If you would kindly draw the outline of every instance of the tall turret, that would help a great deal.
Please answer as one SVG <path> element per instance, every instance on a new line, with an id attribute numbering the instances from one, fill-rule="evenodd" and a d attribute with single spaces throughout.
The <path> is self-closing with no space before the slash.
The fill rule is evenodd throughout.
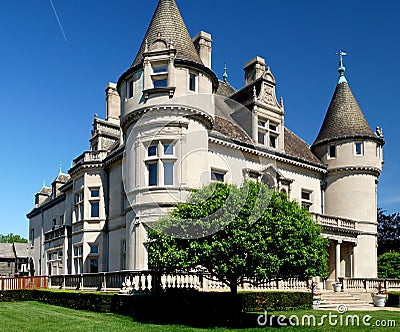
<path id="1" fill-rule="evenodd" d="M 121 126 L 125 135 L 124 182 L 127 197 L 133 209 L 126 215 L 127 245 L 127 269 L 146 269 L 146 252 L 143 245 L 135 256 L 135 243 L 143 243 L 145 239 L 145 227 L 154 222 L 170 208 L 187 197 L 187 189 L 204 185 L 203 180 L 199 175 L 210 171 L 208 157 L 208 131 L 213 127 L 214 121 L 212 96 L 218 87 L 218 79 L 209 67 L 211 63 L 211 35 L 201 32 L 192 40 L 177 6 L 175 0 L 160 0 L 139 50 L 130 68 L 120 77 L 117 86 L 121 99 Z"/>
<path id="2" fill-rule="evenodd" d="M 381 172 L 383 163 L 382 155 L 383 137 L 379 129 L 375 134 L 369 126 L 351 90 L 344 74 L 345 70 L 343 63 L 344 52 L 340 51 L 339 80 L 321 128 L 312 148 L 315 153 L 327 167 L 327 175 L 323 184 L 324 192 L 324 214 L 357 220 L 356 231 L 360 232 L 356 249 L 358 253 L 358 263 L 353 268 L 354 277 L 371 277 L 377 275 L 376 264 L 377 209 L 377 188 L 378 178 Z M 368 257 L 362 257 L 363 252 L 368 253 Z M 369 256 L 373 247 L 374 257 Z"/>

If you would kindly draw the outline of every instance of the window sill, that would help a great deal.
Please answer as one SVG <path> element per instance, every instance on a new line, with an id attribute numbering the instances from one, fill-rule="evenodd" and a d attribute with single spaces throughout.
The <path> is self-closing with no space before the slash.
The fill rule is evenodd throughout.
<path id="1" fill-rule="evenodd" d="M 158 94 L 161 95 L 168 95 L 170 99 L 171 98 L 174 96 L 175 90 L 177 88 L 173 87 L 161 87 L 157 88 L 154 88 L 143 90 L 144 97 L 147 101 L 150 97 L 150 96 Z"/>

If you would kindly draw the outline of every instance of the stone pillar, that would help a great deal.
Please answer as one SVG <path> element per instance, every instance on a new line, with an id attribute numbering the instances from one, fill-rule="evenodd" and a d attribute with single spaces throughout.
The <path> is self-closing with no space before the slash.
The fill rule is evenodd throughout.
<path id="1" fill-rule="evenodd" d="M 342 241 L 340 240 L 338 240 L 336 246 L 336 264 L 335 268 L 336 274 L 336 281 L 341 275 L 341 245 Z"/>
<path id="2" fill-rule="evenodd" d="M 357 251 L 357 243 L 355 243 L 353 247 L 353 256 L 352 254 L 353 259 L 352 270 L 352 277 L 354 278 L 358 277 L 357 264 L 358 266 Z"/>

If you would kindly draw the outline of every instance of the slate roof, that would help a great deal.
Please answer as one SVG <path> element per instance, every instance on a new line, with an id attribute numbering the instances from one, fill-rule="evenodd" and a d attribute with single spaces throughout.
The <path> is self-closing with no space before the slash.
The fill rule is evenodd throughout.
<path id="1" fill-rule="evenodd" d="M 69 180 L 70 176 L 68 174 L 60 173 L 54 181 L 55 182 L 65 183 Z"/>
<path id="2" fill-rule="evenodd" d="M 224 97 L 229 97 L 234 94 L 237 90 L 233 87 L 227 82 L 223 81 L 219 81 L 219 84 L 216 94 L 220 95 Z"/>
<path id="3" fill-rule="evenodd" d="M 160 0 L 144 38 L 137 55 L 131 67 L 134 67 L 142 63 L 143 59 L 143 54 L 145 50 L 146 39 L 150 47 L 156 40 L 161 39 L 169 44 L 172 39 L 174 49 L 176 47 L 176 58 L 191 61 L 203 65 L 203 64 L 197 52 L 178 8 L 176 4 L 175 0 Z"/>
<path id="4" fill-rule="evenodd" d="M 18 259 L 19 258 L 27 258 L 29 257 L 29 253 L 28 244 L 26 243 L 14 243 L 15 252 Z"/>
<path id="5" fill-rule="evenodd" d="M 377 138 L 369 126 L 352 92 L 347 82 L 342 82 L 337 85 L 333 96 L 319 133 L 313 145 L 317 145 L 331 140 L 343 138 L 361 136 L 365 137 Z"/>
<path id="6" fill-rule="evenodd" d="M 287 128 L 285 126 L 284 131 L 284 143 L 285 153 L 291 156 L 298 158 L 303 159 L 312 163 L 321 164 L 321 162 L 312 152 L 309 145 L 299 137 Z"/>
<path id="7" fill-rule="evenodd" d="M 49 196 L 51 194 L 52 190 L 52 188 L 50 187 L 44 187 L 46 186 L 42 187 L 40 191 L 39 190 L 39 194 L 41 194 Z"/>
<path id="8" fill-rule="evenodd" d="M 0 243 L 0 259 L 3 258 L 10 259 L 14 259 L 15 257 L 13 250 L 13 244 L 11 243 Z"/>

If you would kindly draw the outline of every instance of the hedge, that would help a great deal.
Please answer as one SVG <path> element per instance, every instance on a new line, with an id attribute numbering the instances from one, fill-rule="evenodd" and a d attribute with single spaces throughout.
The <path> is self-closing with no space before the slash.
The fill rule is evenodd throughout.
<path id="1" fill-rule="evenodd" d="M 400 292 L 389 292 L 388 294 L 388 298 L 386 304 L 387 307 L 400 307 Z"/>
<path id="2" fill-rule="evenodd" d="M 37 301 L 53 305 L 61 306 L 79 310 L 85 310 L 106 313 L 114 313 L 132 316 L 135 320 L 143 322 L 177 324 L 186 324 L 198 326 L 214 326 L 222 324 L 229 325 L 241 323 L 246 313 L 279 310 L 312 309 L 312 293 L 296 292 L 239 292 L 236 297 L 229 293 L 217 292 L 198 292 L 194 290 L 180 290 L 172 289 L 164 292 L 129 296 L 111 293 L 49 290 L 34 290 L 0 291 L 0 302 L 19 301 Z"/>

